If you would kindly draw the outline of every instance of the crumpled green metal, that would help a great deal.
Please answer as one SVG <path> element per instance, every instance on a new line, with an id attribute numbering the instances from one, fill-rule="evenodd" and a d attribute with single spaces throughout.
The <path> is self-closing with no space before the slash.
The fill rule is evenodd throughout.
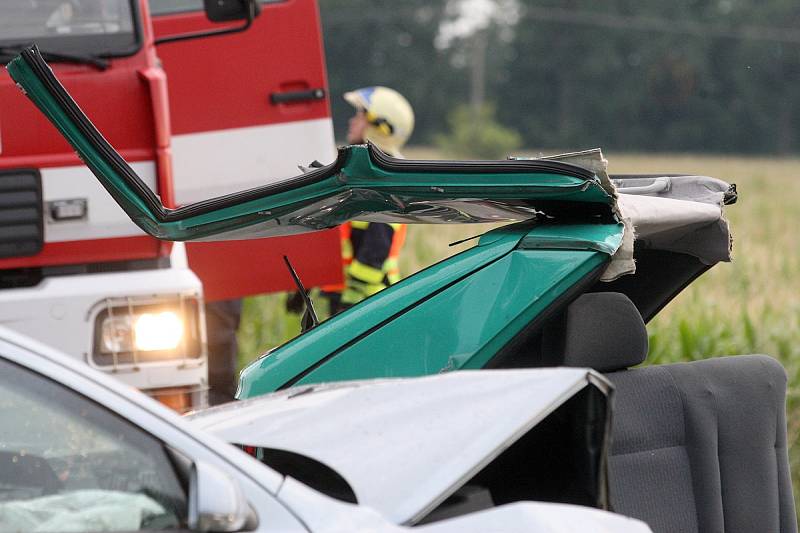
<path id="1" fill-rule="evenodd" d="M 161 239 L 186 241 L 244 239 L 291 234 L 330 228 L 352 219 L 381 222 L 456 223 L 513 221 L 530 219 L 542 214 L 567 213 L 569 217 L 588 218 L 596 215 L 598 208 L 607 214 L 612 213 L 615 200 L 602 186 L 597 176 L 581 168 L 561 163 L 510 161 L 482 162 L 432 162 L 416 161 L 382 164 L 374 147 L 360 145 L 341 148 L 337 160 L 329 166 L 273 184 L 173 209 L 167 209 L 93 127 L 60 84 L 34 47 L 24 51 L 7 66 L 10 75 L 70 143 L 84 162 L 134 222 L 148 234 Z M 559 166 L 556 171 L 548 170 L 546 165 Z"/>

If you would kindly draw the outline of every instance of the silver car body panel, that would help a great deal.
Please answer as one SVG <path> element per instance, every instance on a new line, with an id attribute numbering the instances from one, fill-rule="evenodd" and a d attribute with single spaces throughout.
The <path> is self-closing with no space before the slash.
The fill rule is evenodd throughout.
<path id="1" fill-rule="evenodd" d="M 209 431 L 231 443 L 288 450 L 310 457 L 334 469 L 350 484 L 359 502 L 376 509 L 396 523 L 414 523 L 426 515 L 502 452 L 576 393 L 588 386 L 597 386 L 607 392 L 610 385 L 603 377 L 588 369 L 550 368 L 542 369 L 452 372 L 414 379 L 349 382 L 293 388 L 273 394 L 209 409 L 190 416 L 195 427 Z"/>
<path id="2" fill-rule="evenodd" d="M 292 508 L 299 510 L 299 515 L 312 531 L 322 531 L 333 533 L 345 533 L 375 531 L 390 533 L 416 532 L 423 533 L 585 533 L 652 533 L 651 529 L 642 521 L 596 509 L 572 505 L 535 502 L 519 502 L 412 528 L 403 526 L 386 526 L 384 517 L 374 510 L 365 506 L 354 506 L 306 489 L 303 485 L 288 477 L 278 494 L 279 498 Z"/>

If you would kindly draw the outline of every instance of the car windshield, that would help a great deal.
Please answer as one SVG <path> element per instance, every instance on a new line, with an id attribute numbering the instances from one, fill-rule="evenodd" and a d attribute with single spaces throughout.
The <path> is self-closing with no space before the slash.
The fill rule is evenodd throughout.
<path id="1" fill-rule="evenodd" d="M 66 53 L 94 55 L 120 55 L 132 52 L 136 47 L 138 39 L 130 0 L 6 0 L 0 3 L 0 47 L 8 47 L 35 42 L 44 49 Z"/>
<path id="2" fill-rule="evenodd" d="M 0 531 L 121 531 L 175 529 L 186 522 L 186 491 L 162 443 L 142 429 L 76 392 L 31 371 L 0 358 L 0 498 Z"/>

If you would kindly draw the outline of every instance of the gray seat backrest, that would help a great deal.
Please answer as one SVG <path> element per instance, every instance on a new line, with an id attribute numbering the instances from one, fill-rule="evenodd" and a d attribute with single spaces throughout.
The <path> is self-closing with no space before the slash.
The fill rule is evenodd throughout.
<path id="1" fill-rule="evenodd" d="M 655 533 L 680 532 L 743 532 L 765 531 L 787 533 L 797 531 L 786 440 L 785 402 L 786 376 L 780 364 L 770 357 L 757 355 L 719 358 L 685 363 L 626 369 L 644 360 L 647 351 L 645 326 L 632 303 L 619 293 L 585 294 L 571 305 L 560 325 L 545 333 L 542 345 L 548 350 L 560 349 L 563 363 L 569 366 L 588 366 L 604 372 L 616 387 L 609 475 L 611 501 L 615 511 L 647 521 Z M 547 355 L 552 361 L 560 357 L 552 352 Z M 547 338 L 554 335 L 563 339 Z"/>

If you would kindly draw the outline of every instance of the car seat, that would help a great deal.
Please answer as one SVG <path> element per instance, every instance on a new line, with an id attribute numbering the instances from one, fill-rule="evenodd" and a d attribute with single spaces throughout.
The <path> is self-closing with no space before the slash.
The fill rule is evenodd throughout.
<path id="1" fill-rule="evenodd" d="M 797 526 L 787 452 L 785 411 L 786 375 L 781 365 L 772 357 L 757 355 L 729 357 L 629 369 L 645 361 L 648 349 L 647 332 L 639 312 L 627 296 L 620 293 L 586 293 L 570 304 L 564 313 L 545 327 L 542 338 L 542 356 L 547 364 L 587 367 L 603 372 L 615 386 L 611 456 L 609 460 L 610 498 L 614 511 L 646 521 L 656 533 L 681 532 L 796 532 Z"/>

